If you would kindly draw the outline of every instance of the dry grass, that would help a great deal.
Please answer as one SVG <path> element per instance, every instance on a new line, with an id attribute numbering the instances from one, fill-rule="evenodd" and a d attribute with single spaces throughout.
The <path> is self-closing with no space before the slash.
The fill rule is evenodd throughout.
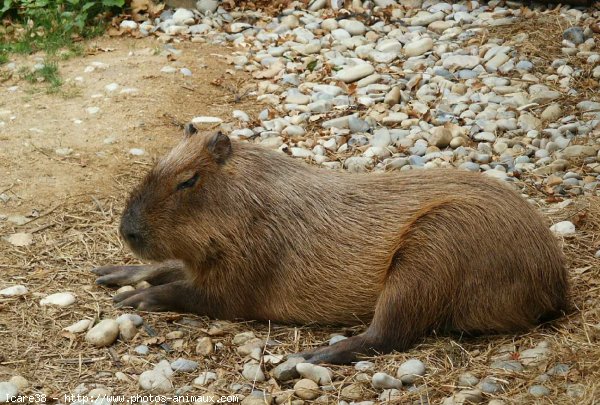
<path id="1" fill-rule="evenodd" d="M 580 74 L 572 79 L 571 87 L 578 92 L 574 95 L 565 95 L 557 100 L 570 113 L 579 114 L 575 107 L 578 102 L 584 100 L 591 100 L 596 101 L 600 100 L 599 85 L 598 80 L 592 77 L 593 66 L 587 63 L 587 57 L 570 56 L 563 53 L 562 36 L 563 32 L 572 25 L 565 17 L 560 15 L 560 9 L 543 12 L 534 12 L 530 10 L 523 10 L 524 16 L 520 18 L 513 24 L 489 27 L 485 33 L 485 38 L 496 38 L 502 40 L 502 44 L 512 46 L 519 54 L 534 63 L 534 74 L 557 74 L 551 66 L 552 62 L 557 59 L 563 59 L 570 66 L 576 70 L 580 70 Z M 542 82 L 554 89 L 559 91 L 559 83 Z M 528 38 L 521 42 L 514 40 L 525 33 Z M 520 74 L 514 71 L 511 78 L 518 79 Z M 596 42 L 600 39 L 600 35 L 594 34 Z M 541 106 L 537 108 L 541 112 L 545 106 Z"/>
<path id="2" fill-rule="evenodd" d="M 173 314 L 143 314 L 146 325 L 156 332 L 156 337 L 151 337 L 143 327 L 132 342 L 118 342 L 108 349 L 94 348 L 85 343 L 82 335 L 61 334 L 61 329 L 81 319 L 99 319 L 116 316 L 123 311 L 113 309 L 108 291 L 95 286 L 89 269 L 99 264 L 136 262 L 124 249 L 117 235 L 118 214 L 127 188 L 134 180 L 128 177 L 119 180 L 122 190 L 118 198 L 93 198 L 82 196 L 64 201 L 52 211 L 17 229 L 2 223 L 1 234 L 19 231 L 35 232 L 35 242 L 30 248 L 15 248 L 4 243 L 0 264 L 3 274 L 1 286 L 19 283 L 29 286 L 29 294 L 24 298 L 1 299 L 0 304 L 0 380 L 16 374 L 24 375 L 33 385 L 28 392 L 41 392 L 58 397 L 71 392 L 81 383 L 107 385 L 117 394 L 139 394 L 136 377 L 164 357 L 171 360 L 182 357 L 200 360 L 200 371 L 217 370 L 220 381 L 209 389 L 220 394 L 231 393 L 230 383 L 244 384 L 240 369 L 245 361 L 232 346 L 231 339 L 238 332 L 252 330 L 260 337 L 269 339 L 268 353 L 287 354 L 325 343 L 332 333 L 358 334 L 363 327 L 350 329 L 293 327 L 242 322 L 238 323 L 218 322 L 199 317 Z M 427 338 L 410 352 L 374 357 L 377 370 L 393 374 L 400 363 L 410 357 L 421 358 L 428 366 L 428 372 L 418 391 L 403 390 L 399 404 L 422 399 L 434 404 L 456 391 L 458 376 L 467 370 L 479 377 L 493 376 L 504 382 L 505 391 L 495 396 L 516 403 L 534 403 L 533 399 L 526 394 L 528 387 L 535 384 L 535 378 L 557 363 L 567 363 L 571 368 L 567 375 L 553 377 L 545 384 L 551 391 L 552 403 L 593 403 L 600 395 L 600 328 L 600 269 L 593 253 L 600 247 L 600 205 L 596 198 L 583 199 L 564 210 L 546 210 L 555 221 L 569 219 L 579 221 L 578 237 L 565 239 L 564 244 L 572 275 L 575 312 L 552 325 L 518 336 L 502 336 L 468 339 L 453 337 Z M 550 358 L 539 367 L 527 368 L 520 373 L 489 369 L 490 361 L 508 347 L 512 357 L 517 359 L 519 350 L 533 347 L 541 341 L 548 341 L 552 349 Z M 211 337 L 223 347 L 208 358 L 201 358 L 195 352 L 195 340 L 206 335 L 214 325 L 221 325 L 223 333 Z M 77 296 L 77 304 L 64 309 L 39 307 L 39 299 L 47 294 L 60 291 L 73 291 Z M 331 392 L 331 403 L 336 402 L 343 386 L 354 379 L 356 372 L 353 367 L 332 367 L 336 376 L 338 392 Z M 277 393 L 291 389 L 294 383 L 280 384 L 271 380 L 256 387 Z M 566 384 L 582 384 L 584 397 L 576 400 L 566 395 Z M 131 357 L 133 347 L 143 343 L 151 345 L 151 354 L 145 357 Z M 190 383 L 197 374 L 177 375 L 175 379 L 176 388 Z M 367 384 L 363 384 L 363 398 L 372 399 L 379 395 Z M 117 381 L 113 375 L 120 370 L 130 377 L 130 381 Z M 183 337 L 169 340 L 167 334 L 177 330 L 183 332 Z"/>

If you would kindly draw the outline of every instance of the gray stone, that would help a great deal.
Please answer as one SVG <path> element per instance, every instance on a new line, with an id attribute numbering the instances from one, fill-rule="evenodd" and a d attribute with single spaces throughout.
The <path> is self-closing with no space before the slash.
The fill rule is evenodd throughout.
<path id="1" fill-rule="evenodd" d="M 300 375 L 296 369 L 297 364 L 305 362 L 305 359 L 298 357 L 291 357 L 271 370 L 271 374 L 276 380 L 284 382 L 294 379 L 299 378 Z"/>
<path id="2" fill-rule="evenodd" d="M 489 377 L 486 377 L 480 381 L 478 385 L 477 385 L 480 390 L 485 393 L 492 394 L 498 393 L 501 389 L 502 388 L 501 386 L 496 380 Z"/>
<path id="3" fill-rule="evenodd" d="M 523 61 L 519 61 L 516 65 L 516 69 L 520 71 L 528 72 L 532 70 L 534 66 L 533 63 L 527 60 L 521 60 Z"/>
<path id="4" fill-rule="evenodd" d="M 530 386 L 529 392 L 532 396 L 537 397 L 541 397 L 546 396 L 550 394 L 550 390 L 546 387 L 539 385 L 535 385 L 531 387 Z"/>
<path id="5" fill-rule="evenodd" d="M 195 371 L 198 367 L 198 363 L 194 361 L 182 358 L 179 358 L 171 363 L 170 365 L 174 372 L 191 372 Z"/>
<path id="6" fill-rule="evenodd" d="M 567 375 L 570 369 L 570 368 L 567 364 L 559 363 L 547 371 L 547 374 L 553 376 L 562 376 Z"/>
<path id="7" fill-rule="evenodd" d="M 266 378 L 263 372 L 259 363 L 251 362 L 244 364 L 243 368 L 242 375 L 245 378 L 249 381 L 253 381 L 262 382 L 266 380 Z"/>
<path id="8" fill-rule="evenodd" d="M 566 29 L 563 33 L 563 38 L 576 45 L 578 45 L 584 42 L 585 40 L 584 32 L 583 28 L 576 26 L 572 27 L 570 27 Z"/>
<path id="9" fill-rule="evenodd" d="M 478 384 L 479 380 L 479 378 L 478 378 L 472 374 L 467 372 L 460 375 L 458 380 L 458 384 L 459 386 L 468 387 L 472 387 Z"/>
<path id="10" fill-rule="evenodd" d="M 501 369 L 507 371 L 519 372 L 523 370 L 523 367 L 521 363 L 515 360 L 497 360 L 493 362 L 492 362 L 490 366 L 493 369 Z"/>
<path id="11" fill-rule="evenodd" d="M 145 345 L 139 345 L 134 348 L 134 352 L 140 355 L 144 356 L 148 354 L 149 352 L 149 347 Z"/>

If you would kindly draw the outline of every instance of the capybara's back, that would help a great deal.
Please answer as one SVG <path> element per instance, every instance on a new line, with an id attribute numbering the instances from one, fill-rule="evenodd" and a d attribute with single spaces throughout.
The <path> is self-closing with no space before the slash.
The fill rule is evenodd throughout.
<path id="1" fill-rule="evenodd" d="M 191 134 L 156 166 L 131 197 L 123 217 L 121 233 L 137 254 L 153 260 L 176 260 L 183 263 L 186 279 L 117 298 L 126 304 L 151 309 L 171 309 L 200 313 L 222 318 L 241 318 L 296 323 L 371 323 L 366 333 L 305 355 L 309 361 L 349 362 L 358 354 L 408 348 L 415 340 L 431 331 L 457 331 L 465 333 L 510 332 L 525 329 L 561 314 L 567 307 L 568 281 L 562 253 L 547 224 L 532 206 L 507 186 L 483 175 L 456 170 L 431 170 L 369 174 L 353 174 L 322 170 L 253 144 L 233 142 L 221 134 L 203 136 Z M 103 281 L 117 279 L 108 273 Z"/>

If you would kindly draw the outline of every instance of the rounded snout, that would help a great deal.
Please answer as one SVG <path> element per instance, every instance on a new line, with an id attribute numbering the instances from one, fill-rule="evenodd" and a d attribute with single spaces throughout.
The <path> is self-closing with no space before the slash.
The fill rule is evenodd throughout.
<path id="1" fill-rule="evenodd" d="M 128 209 L 122 216 L 121 222 L 119 230 L 122 237 L 126 242 L 134 251 L 138 251 L 142 250 L 145 244 L 144 232 L 141 223 L 141 219 L 138 213 L 131 209 Z"/>

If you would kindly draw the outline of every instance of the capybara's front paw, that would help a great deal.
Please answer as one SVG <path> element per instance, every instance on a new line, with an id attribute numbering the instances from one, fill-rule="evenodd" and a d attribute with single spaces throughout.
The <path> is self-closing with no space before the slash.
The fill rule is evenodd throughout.
<path id="1" fill-rule="evenodd" d="M 130 307 L 135 308 L 141 311 L 154 312 L 159 312 L 168 311 L 172 309 L 168 303 L 161 299 L 161 295 L 156 293 L 152 287 L 141 290 L 127 291 L 116 295 L 112 298 L 117 307 Z"/>
<path id="2" fill-rule="evenodd" d="M 139 278 L 134 269 L 134 266 L 101 266 L 103 267 L 98 267 L 91 270 L 93 273 L 99 276 L 96 280 L 96 284 L 111 287 L 118 287 L 133 284 L 137 282 Z"/>

